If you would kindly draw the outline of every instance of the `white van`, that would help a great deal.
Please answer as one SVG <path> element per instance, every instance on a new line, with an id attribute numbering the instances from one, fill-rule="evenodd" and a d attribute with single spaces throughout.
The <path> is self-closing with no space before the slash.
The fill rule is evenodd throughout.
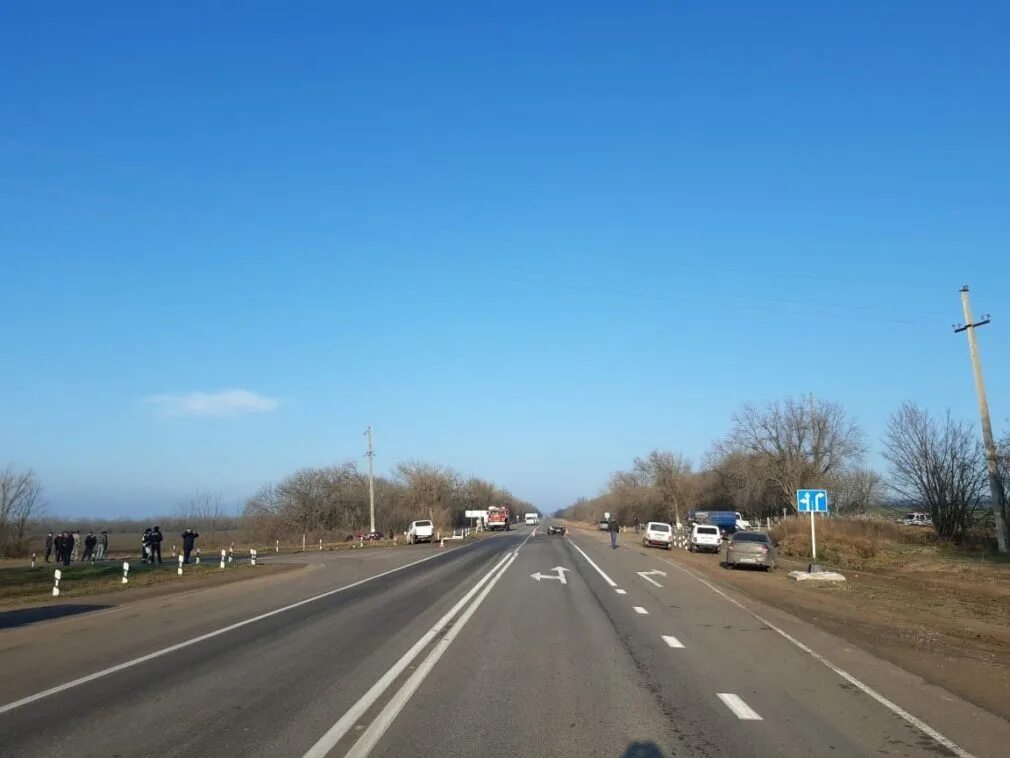
<path id="1" fill-rule="evenodd" d="M 419 520 L 411 523 L 407 533 L 409 544 L 415 544 L 421 542 L 432 542 L 434 533 L 433 525 L 430 520 Z"/>
<path id="2" fill-rule="evenodd" d="M 719 527 L 713 525 L 699 524 L 695 524 L 692 529 L 688 547 L 690 552 L 698 552 L 705 551 L 719 553 L 722 543 L 722 539 Z"/>
<path id="3" fill-rule="evenodd" d="M 669 523 L 661 522 L 647 522 L 642 542 L 644 547 L 655 546 L 663 547 L 669 550 L 672 548 L 672 540 L 673 532 L 672 527 Z"/>
<path id="4" fill-rule="evenodd" d="M 537 525 L 540 521 L 539 517 L 537 513 L 526 513 L 525 516 L 525 525 Z"/>

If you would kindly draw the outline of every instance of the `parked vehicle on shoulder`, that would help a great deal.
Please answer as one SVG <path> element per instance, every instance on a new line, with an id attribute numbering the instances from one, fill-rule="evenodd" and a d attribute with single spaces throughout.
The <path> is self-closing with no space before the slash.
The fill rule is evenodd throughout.
<path id="1" fill-rule="evenodd" d="M 718 553 L 722 544 L 722 536 L 719 527 L 711 524 L 695 524 L 692 528 L 688 546 L 689 552 L 711 552 Z"/>
<path id="2" fill-rule="evenodd" d="M 597 526 L 597 530 L 600 531 L 605 532 L 609 531 L 609 522 L 605 519 L 603 519 L 598 522 Z"/>
<path id="3" fill-rule="evenodd" d="M 669 550 L 672 546 L 672 536 L 673 532 L 672 527 L 669 523 L 661 522 L 647 522 L 642 541 L 643 546 L 647 547 L 654 546 L 663 547 Z"/>
<path id="4" fill-rule="evenodd" d="M 731 537 L 726 546 L 725 567 L 733 569 L 742 566 L 753 566 L 762 568 L 766 571 L 772 570 L 776 564 L 777 552 L 773 541 L 767 534 L 752 532 L 738 532 Z"/>
<path id="5" fill-rule="evenodd" d="M 431 520 L 419 520 L 411 522 L 407 535 L 409 544 L 416 544 L 420 542 L 432 542 L 434 534 L 434 528 Z"/>
<path id="6" fill-rule="evenodd" d="M 535 525 L 539 524 L 540 520 L 538 513 L 526 513 L 524 519 L 526 525 Z"/>
<path id="7" fill-rule="evenodd" d="M 925 512 L 913 512 L 907 513 L 899 520 L 900 525 L 913 526 L 922 526 L 931 527 L 933 524 L 930 514 Z"/>

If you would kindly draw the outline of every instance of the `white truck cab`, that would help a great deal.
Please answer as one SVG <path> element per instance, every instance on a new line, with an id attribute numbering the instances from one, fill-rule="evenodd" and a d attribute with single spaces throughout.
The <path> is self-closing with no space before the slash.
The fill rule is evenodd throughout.
<path id="1" fill-rule="evenodd" d="M 421 542 L 432 542 L 434 533 L 433 523 L 429 520 L 419 520 L 411 522 L 407 535 L 409 544 L 415 544 Z"/>
<path id="2" fill-rule="evenodd" d="M 536 525 L 540 523 L 539 515 L 536 513 L 525 513 L 525 525 Z"/>

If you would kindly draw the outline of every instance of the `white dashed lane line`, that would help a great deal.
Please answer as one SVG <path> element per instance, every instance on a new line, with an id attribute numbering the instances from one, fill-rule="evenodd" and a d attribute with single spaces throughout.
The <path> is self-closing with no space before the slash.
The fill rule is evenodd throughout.
<path id="1" fill-rule="evenodd" d="M 627 594 L 626 590 L 619 588 L 615 588 L 615 592 L 618 594 L 623 595 Z"/>
<path id="2" fill-rule="evenodd" d="M 646 615 L 649 613 L 645 608 L 638 606 L 634 606 L 633 608 L 635 612 L 641 615 Z"/>
<path id="3" fill-rule="evenodd" d="M 718 698 L 741 720 L 763 720 L 761 716 L 748 706 L 738 695 L 730 693 L 717 693 Z"/>
<path id="4" fill-rule="evenodd" d="M 685 647 L 677 638 L 671 635 L 662 635 L 662 638 L 667 645 L 671 648 L 676 648 L 680 649 Z"/>

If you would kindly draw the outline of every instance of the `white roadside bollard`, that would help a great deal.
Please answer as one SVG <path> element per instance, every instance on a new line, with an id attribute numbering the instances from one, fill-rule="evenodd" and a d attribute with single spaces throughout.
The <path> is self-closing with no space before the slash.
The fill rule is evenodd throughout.
<path id="1" fill-rule="evenodd" d="M 200 552 L 200 548 L 196 548 L 196 555 L 195 562 L 198 566 L 199 565 L 201 561 Z"/>
<path id="2" fill-rule="evenodd" d="M 60 595 L 59 583 L 62 577 L 62 573 L 60 569 L 55 569 L 54 574 L 54 585 L 52 591 L 52 596 L 56 597 Z"/>
<path id="3" fill-rule="evenodd" d="M 445 540 L 440 538 L 440 547 L 443 548 L 445 547 Z"/>
<path id="4" fill-rule="evenodd" d="M 302 548 L 302 552 L 306 552 L 306 536 L 303 532 Z"/>
<path id="5" fill-rule="evenodd" d="M 318 546 L 319 551 L 322 551 L 323 549 L 323 541 L 321 537 L 319 540 L 319 548 Z"/>
<path id="6" fill-rule="evenodd" d="M 176 557 L 177 553 L 176 545 L 174 543 L 172 546 L 172 553 L 171 553 L 173 558 Z"/>
<path id="7" fill-rule="evenodd" d="M 224 569 L 226 565 L 226 561 L 227 551 L 224 549 L 221 550 L 220 565 L 220 569 Z"/>
<path id="8" fill-rule="evenodd" d="M 179 576 L 183 575 L 183 556 L 179 554 L 178 559 L 178 566 L 177 573 Z"/>
<path id="9" fill-rule="evenodd" d="M 130 565 L 128 561 L 124 561 L 122 565 L 123 571 L 122 584 L 128 584 L 128 576 Z"/>
<path id="10" fill-rule="evenodd" d="M 256 549 L 250 549 L 250 561 L 252 566 L 256 566 L 257 553 Z"/>
<path id="11" fill-rule="evenodd" d="M 32 560 L 31 567 L 33 570 L 36 569 L 36 553 L 32 552 Z"/>
<path id="12" fill-rule="evenodd" d="M 363 543 L 364 541 L 363 536 L 359 536 L 359 547 L 363 548 Z"/>
<path id="13" fill-rule="evenodd" d="M 229 548 L 227 556 L 227 561 L 230 565 L 233 561 L 233 546 Z"/>
<path id="14" fill-rule="evenodd" d="M 275 553 L 279 553 L 279 540 L 275 540 Z"/>

